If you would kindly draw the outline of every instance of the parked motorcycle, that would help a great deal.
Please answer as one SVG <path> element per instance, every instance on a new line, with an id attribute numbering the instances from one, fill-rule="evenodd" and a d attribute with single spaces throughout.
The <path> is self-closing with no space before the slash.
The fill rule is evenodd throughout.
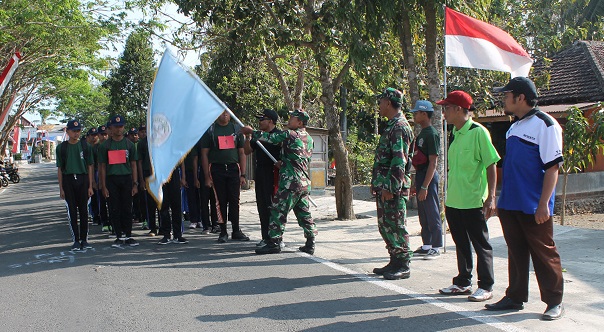
<path id="1" fill-rule="evenodd" d="M 9 183 L 9 177 L 7 173 L 4 169 L 0 169 L 0 187 L 7 187 Z"/>
<path id="2" fill-rule="evenodd" d="M 20 182 L 20 177 L 18 173 L 18 168 L 13 166 L 14 165 L 10 165 L 10 166 L 5 168 L 5 170 L 10 180 L 11 181 L 16 184 Z"/>

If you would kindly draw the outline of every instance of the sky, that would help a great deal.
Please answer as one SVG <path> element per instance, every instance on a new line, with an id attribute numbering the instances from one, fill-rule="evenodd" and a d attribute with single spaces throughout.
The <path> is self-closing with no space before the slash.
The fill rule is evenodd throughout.
<path id="1" fill-rule="evenodd" d="M 199 52 L 189 51 L 178 52 L 180 61 L 185 65 L 193 69 L 199 62 Z M 108 56 L 117 60 L 121 55 L 124 49 L 128 32 L 126 32 L 122 43 L 118 43 L 109 48 L 114 48 L 117 50 L 103 50 L 100 56 Z M 171 17 L 181 22 L 191 21 L 185 16 L 177 12 L 178 7 L 175 4 L 171 3 L 161 9 Z M 158 66 L 165 49 L 164 41 L 157 37 L 153 37 L 153 47 L 157 54 L 155 59 Z M 135 11 L 127 11 L 128 14 L 126 19 L 132 23 L 136 23 L 147 18 L 139 9 Z M 171 39 L 171 33 L 179 27 L 175 22 L 168 23 L 169 28 L 161 34 L 165 39 Z M 30 121 L 41 122 L 40 114 L 36 113 L 28 113 L 23 116 Z M 64 119 L 51 116 L 46 122 L 57 124 Z M 112 4 L 124 7 L 124 0 L 113 0 Z M 177 53 L 178 49 L 170 45 L 172 52 Z"/>

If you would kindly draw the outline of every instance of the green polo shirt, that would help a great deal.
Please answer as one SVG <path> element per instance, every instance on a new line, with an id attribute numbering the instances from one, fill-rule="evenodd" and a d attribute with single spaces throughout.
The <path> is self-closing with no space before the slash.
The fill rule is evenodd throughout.
<path id="1" fill-rule="evenodd" d="M 86 143 L 82 143 L 88 145 L 87 152 L 86 157 L 82 149 L 82 144 L 79 140 L 76 144 L 71 144 L 67 141 L 64 141 L 56 147 L 56 166 L 61 169 L 65 163 L 65 168 L 61 173 L 65 175 L 76 174 L 88 174 L 88 165 L 92 165 L 94 162 L 93 148 Z M 68 160 L 62 160 L 63 158 L 61 151 L 63 143 L 67 145 L 66 158 Z"/>
<path id="2" fill-rule="evenodd" d="M 486 168 L 500 160 L 499 156 L 491 141 L 489 131 L 481 125 L 469 119 L 460 130 L 453 129 L 453 139 L 448 150 L 448 162 L 449 168 L 448 173 L 446 206 L 459 209 L 464 209 L 481 208 L 488 195 L 488 188 Z"/>
<path id="3" fill-rule="evenodd" d="M 106 176 L 119 175 L 128 175 L 132 174 L 132 170 L 130 162 L 138 160 L 136 149 L 133 143 L 126 138 L 119 141 L 115 141 L 112 139 L 105 141 L 99 148 L 99 164 L 106 164 Z M 125 162 L 117 164 L 109 164 L 109 151 L 114 151 L 117 150 L 125 150 Z"/>

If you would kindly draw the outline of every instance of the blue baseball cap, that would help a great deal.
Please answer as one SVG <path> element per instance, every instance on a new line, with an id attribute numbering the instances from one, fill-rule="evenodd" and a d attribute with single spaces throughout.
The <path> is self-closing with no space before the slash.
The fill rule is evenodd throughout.
<path id="1" fill-rule="evenodd" d="M 77 120 L 70 120 L 67 124 L 67 130 L 81 130 L 82 128 L 81 122 L 80 122 Z"/>
<path id="2" fill-rule="evenodd" d="M 121 115 L 117 115 L 113 117 L 112 117 L 109 122 L 109 126 L 124 126 L 125 124 L 125 120 Z"/>
<path id="3" fill-rule="evenodd" d="M 428 112 L 432 112 L 434 111 L 433 106 L 431 102 L 426 100 L 419 100 L 415 102 L 415 107 L 408 112 L 415 112 L 419 111 Z"/>

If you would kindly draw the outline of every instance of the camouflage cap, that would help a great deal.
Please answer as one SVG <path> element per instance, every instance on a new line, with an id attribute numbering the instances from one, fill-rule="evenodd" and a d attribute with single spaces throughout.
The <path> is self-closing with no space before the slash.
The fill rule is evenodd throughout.
<path id="1" fill-rule="evenodd" d="M 402 103 L 402 92 L 394 88 L 388 87 L 390 88 L 385 89 L 382 93 L 377 96 L 378 99 L 386 98 L 394 102 Z"/>
<path id="2" fill-rule="evenodd" d="M 300 120 L 306 125 L 307 124 L 309 120 L 309 116 L 307 112 L 301 109 L 298 109 L 291 112 L 288 114 L 291 116 L 297 117 Z"/>

